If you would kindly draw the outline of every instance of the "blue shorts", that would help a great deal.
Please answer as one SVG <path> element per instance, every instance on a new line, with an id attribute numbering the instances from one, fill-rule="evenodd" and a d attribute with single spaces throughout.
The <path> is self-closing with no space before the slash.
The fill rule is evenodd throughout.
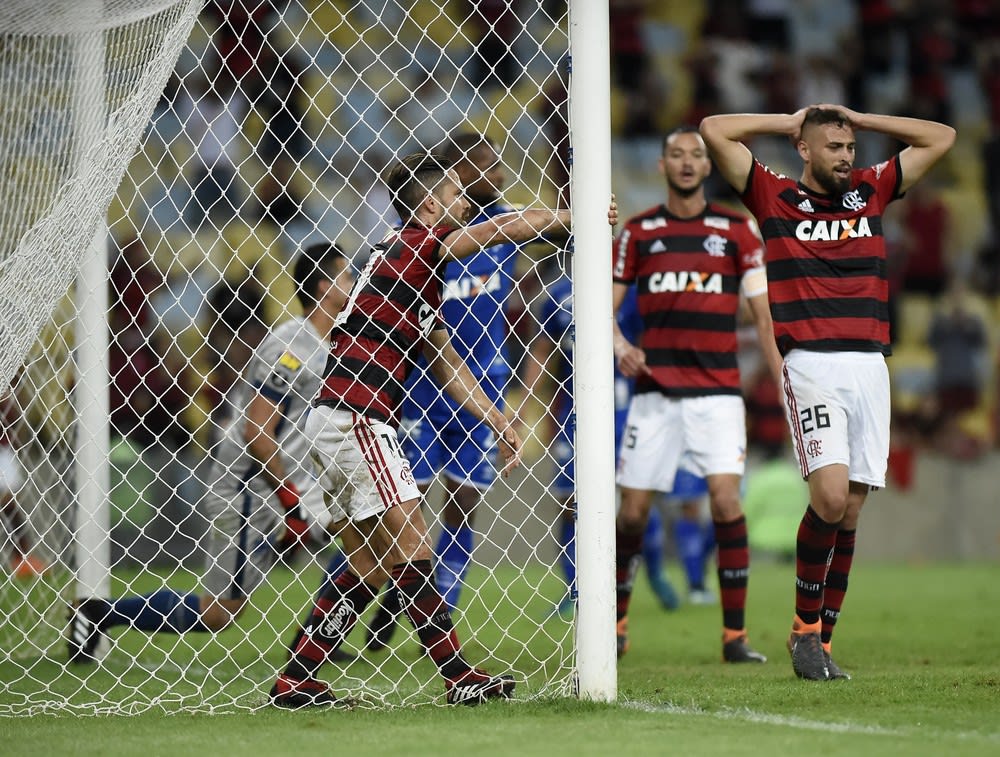
<path id="1" fill-rule="evenodd" d="M 682 468 L 678 468 L 675 474 L 673 487 L 669 495 L 670 497 L 681 500 L 687 500 L 696 499 L 708 494 L 708 487 L 706 479 L 701 477 Z"/>
<path id="2" fill-rule="evenodd" d="M 470 428 L 454 418 L 444 422 L 431 417 L 416 419 L 403 419 L 400 426 L 400 439 L 403 451 L 409 462 L 415 482 L 419 485 L 428 485 L 440 473 L 463 485 L 470 485 L 481 490 L 489 488 L 497 476 L 497 466 L 498 450 L 493 432 L 485 423 L 478 423 Z"/>

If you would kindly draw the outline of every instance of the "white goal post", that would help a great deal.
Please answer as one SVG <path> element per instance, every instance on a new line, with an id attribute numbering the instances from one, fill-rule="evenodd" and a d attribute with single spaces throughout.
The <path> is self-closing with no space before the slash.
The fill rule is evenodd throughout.
<path id="1" fill-rule="evenodd" d="M 494 357 L 483 363 L 484 381 L 497 381 L 508 413 L 524 422 L 525 464 L 508 479 L 488 483 L 451 441 L 432 450 L 403 445 L 416 471 L 427 461 L 430 486 L 424 508 L 437 569 L 465 560 L 453 614 L 468 662 L 516 678 L 516 698 L 578 695 L 596 702 L 616 699 L 613 418 L 610 261 L 611 231 L 606 219 L 611 190 L 608 4 L 602 0 L 14 0 L 0 4 L 0 385 L 13 387 L 6 399 L 10 508 L 0 530 L 0 715 L 226 711 L 263 706 L 336 545 L 310 547 L 287 564 L 279 560 L 257 582 L 247 577 L 255 553 L 277 538 L 281 521 L 246 498 L 221 515 L 206 504 L 229 469 L 218 460 L 248 392 L 264 392 L 251 373 L 269 332 L 303 314 L 293 278 L 296 258 L 309 245 L 336 241 L 358 269 L 372 246 L 398 220 L 378 176 L 405 153 L 447 147 L 460 134 L 485 134 L 495 144 L 505 178 L 499 201 L 512 205 L 557 206 L 571 199 L 574 214 L 571 263 L 550 239 L 442 273 L 452 341 L 466 339 L 477 297 L 492 297 L 505 326 L 471 323 L 493 341 Z M 405 621 L 381 651 L 366 650 L 375 603 L 362 616 L 344 648 L 355 660 L 322 668 L 334 690 L 379 707 L 443 702 L 441 680 Z M 95 662 L 72 662 L 66 617 L 80 601 L 111 608 L 100 624 Z M 225 599 L 247 598 L 221 631 L 202 617 L 198 596 L 210 594 L 221 570 L 232 577 Z M 446 497 L 483 496 L 459 527 Z M 529 362 L 548 344 L 534 394 L 523 384 Z M 564 332 L 551 331 L 553 307 L 572 310 Z M 556 303 L 554 293 L 567 273 L 572 300 Z M 216 551 L 213 538 L 230 538 L 236 557 Z M 575 530 L 562 508 L 575 501 Z"/>

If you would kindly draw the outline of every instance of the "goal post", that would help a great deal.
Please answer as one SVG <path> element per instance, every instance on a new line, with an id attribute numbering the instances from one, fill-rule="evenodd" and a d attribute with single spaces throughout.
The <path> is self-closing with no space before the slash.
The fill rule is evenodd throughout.
<path id="1" fill-rule="evenodd" d="M 575 334 L 574 375 L 576 418 L 577 553 L 579 597 L 576 642 L 580 697 L 604 701 L 617 698 L 617 664 L 615 646 L 615 588 L 614 584 L 615 520 L 612 321 L 610 267 L 611 232 L 606 219 L 611 190 L 610 139 L 610 83 L 608 5 L 600 0 L 573 0 L 569 16 L 571 59 L 570 88 L 570 132 L 572 136 L 572 200 L 575 250 L 573 260 Z"/>
<path id="2" fill-rule="evenodd" d="M 0 157 L 0 183 L 26 201 L 0 208 L 0 339 L 4 382 L 14 377 L 11 450 L 25 482 L 14 494 L 28 528 L 4 521 L 0 548 L 0 716 L 50 712 L 135 714 L 146 710 L 220 712 L 261 708 L 336 548 L 322 544 L 254 571 L 281 531 L 269 499 L 244 481 L 219 511 L 220 482 L 238 466 L 224 449 L 254 391 L 262 395 L 271 373 L 255 374 L 271 334 L 304 314 L 293 276 L 302 249 L 336 240 L 357 270 L 397 219 L 379 175 L 408 152 L 444 148 L 456 134 L 486 134 L 501 160 L 466 182 L 467 193 L 489 208 L 573 204 L 573 236 L 487 252 L 441 270 L 445 318 L 456 346 L 525 431 L 524 464 L 505 480 L 489 472 L 494 444 L 450 410 L 440 416 L 437 394 L 422 405 L 410 384 L 399 439 L 420 482 L 430 482 L 424 507 L 436 572 L 469 663 L 515 677 L 517 699 L 571 696 L 606 702 L 616 699 L 610 229 L 606 219 L 611 190 L 608 6 L 600 0 L 434 0 L 291 0 L 284 2 L 173 0 L 12 0 L 0 9 Z M 443 703 L 439 673 L 404 620 L 383 649 L 368 649 L 381 596 L 361 616 L 344 649 L 356 659 L 321 669 L 334 691 L 382 708 Z M 113 608 L 93 664 L 70 661 L 66 615 L 78 599 Z M 232 625 L 200 615 L 201 596 L 226 598 Z M 290 345 L 267 366 L 284 378 L 305 363 Z M 27 548 L 49 565 L 35 577 L 17 554 Z M 488 175 L 503 185 L 497 199 L 476 180 Z M 531 361 L 540 361 L 542 374 L 533 388 L 525 383 Z M 475 503 L 463 522 L 452 522 L 458 501 Z M 459 578 L 460 591 L 447 595 L 448 571 Z M 493 347 L 477 353 L 478 335 Z"/>

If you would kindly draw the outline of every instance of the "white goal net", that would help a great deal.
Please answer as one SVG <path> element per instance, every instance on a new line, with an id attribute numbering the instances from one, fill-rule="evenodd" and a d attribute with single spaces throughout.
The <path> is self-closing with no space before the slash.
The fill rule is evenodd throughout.
<path id="1" fill-rule="evenodd" d="M 0 111 L 0 332 L 2 336 L 5 436 L 0 451 L 3 569 L 0 573 L 0 715 L 138 713 L 149 709 L 222 711 L 263 706 L 328 569 L 336 573 L 338 543 L 323 540 L 319 515 L 308 548 L 279 556 L 273 547 L 284 531 L 281 506 L 264 471 L 227 454 L 257 397 L 292 415 L 307 359 L 291 341 L 273 346 L 305 314 L 295 269 L 304 250 L 336 241 L 357 274 L 377 242 L 398 222 L 381 172 L 407 153 L 434 148 L 479 172 L 467 183 L 469 199 L 488 214 L 507 206 L 567 207 L 568 199 L 568 5 L 558 0 L 219 0 L 215 2 L 116 0 L 70 3 L 20 0 L 0 4 Z M 442 408 L 441 389 L 421 395 L 407 383 L 400 440 L 418 483 L 429 484 L 423 508 L 434 556 L 431 562 L 469 664 L 514 677 L 517 698 L 567 695 L 574 691 L 573 519 L 562 508 L 572 497 L 572 309 L 563 238 L 501 247 L 441 270 L 445 319 L 461 354 L 522 422 L 526 462 L 508 478 L 496 477 L 495 444 L 480 426 Z M 380 707 L 445 702 L 445 685 L 419 634 L 398 610 L 387 633 L 376 615 L 391 592 L 386 585 L 366 609 L 336 656 L 317 673 L 335 692 Z M 109 298 L 96 323 L 80 301 L 104 294 Z M 96 233 L 108 252 L 87 258 Z M 97 401 L 80 387 L 100 387 Z"/>

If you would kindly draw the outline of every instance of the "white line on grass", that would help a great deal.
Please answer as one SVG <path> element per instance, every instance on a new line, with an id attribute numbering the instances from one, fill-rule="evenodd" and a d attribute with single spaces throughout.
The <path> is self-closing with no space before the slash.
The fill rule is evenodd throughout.
<path id="1" fill-rule="evenodd" d="M 894 728 L 849 722 L 817 721 L 804 718 L 755 711 L 748 708 L 721 708 L 717 710 L 706 710 L 695 705 L 685 706 L 672 703 L 653 704 L 646 702 L 626 700 L 622 702 L 622 706 L 649 713 L 662 713 L 666 714 L 709 717 L 724 720 L 732 720 L 773 725 L 824 732 L 874 735 L 899 737 L 920 735 L 925 737 L 931 735 L 946 739 L 974 740 L 995 743 L 1000 742 L 1000 734 L 989 734 L 971 731 L 928 732 L 920 729 Z"/>

